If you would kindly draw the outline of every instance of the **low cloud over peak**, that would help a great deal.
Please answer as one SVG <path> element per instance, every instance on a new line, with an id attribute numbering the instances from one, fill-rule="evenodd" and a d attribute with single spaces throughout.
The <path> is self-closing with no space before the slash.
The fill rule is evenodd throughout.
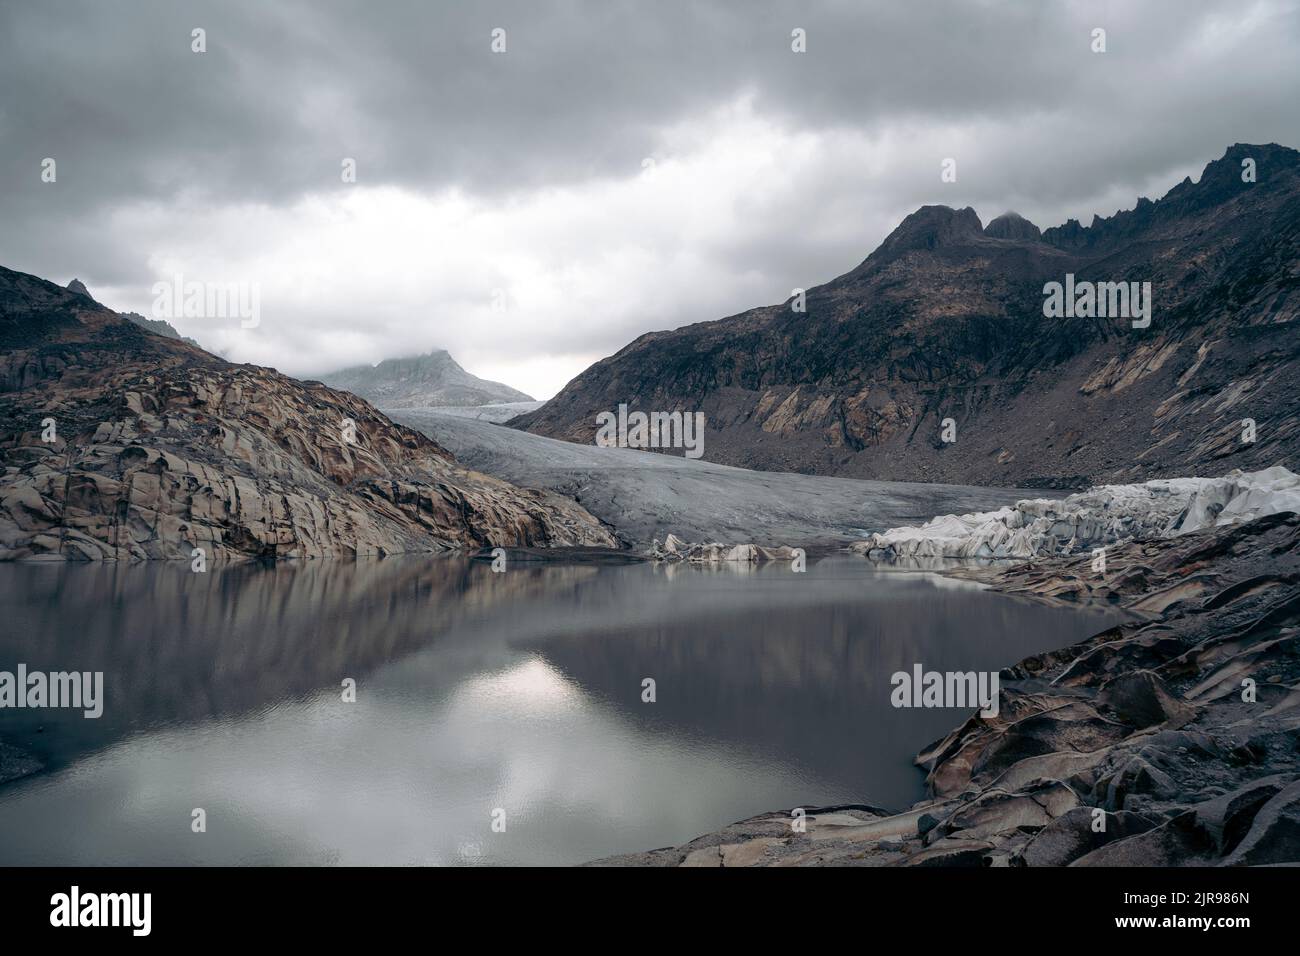
<path id="1" fill-rule="evenodd" d="M 381 19 L 355 3 L 83 3 L 7 6 L 0 14 L 0 264 L 49 277 L 79 275 L 108 306 L 150 315 L 152 283 L 180 274 L 205 281 L 259 283 L 264 317 L 256 329 L 213 320 L 173 321 L 180 331 L 231 357 L 302 373 L 410 353 L 410 341 L 439 342 L 477 373 L 547 397 L 585 366 L 641 334 L 769 303 L 846 271 L 920 205 L 972 206 L 986 223 L 1011 208 L 1042 228 L 1131 207 L 1135 195 L 1160 195 L 1235 142 L 1300 143 L 1300 116 L 1290 102 L 1300 83 L 1300 15 L 1294 2 L 1258 2 L 1231 10 L 1171 2 L 1136 5 L 660 4 L 391 4 Z M 1092 29 L 1106 29 L 1107 52 L 1091 52 Z M 806 30 L 807 53 L 791 51 L 792 29 Z M 42 182 L 43 159 L 57 160 L 57 182 Z M 206 53 L 191 52 L 193 29 L 206 30 Z M 491 52 L 492 29 L 505 29 L 505 53 Z M 341 181 L 343 160 L 356 160 L 356 183 Z M 954 160 L 955 182 L 940 179 L 943 160 Z"/>

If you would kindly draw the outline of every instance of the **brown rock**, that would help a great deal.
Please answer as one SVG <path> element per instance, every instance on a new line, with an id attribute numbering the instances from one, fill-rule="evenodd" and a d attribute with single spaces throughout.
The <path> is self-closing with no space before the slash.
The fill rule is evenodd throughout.
<path id="1" fill-rule="evenodd" d="M 32 277 L 0 268 L 0 404 L 0 442 L 5 467 L 0 479 L 0 559 L 44 557 L 68 560 L 190 559 L 192 548 L 204 548 L 209 559 L 376 555 L 485 546 L 617 546 L 612 533 L 576 503 L 548 492 L 526 490 L 461 467 L 435 441 L 392 422 L 358 397 L 254 366 L 230 364 L 182 341 L 152 334 L 89 299 Z M 54 419 L 58 441 L 42 440 L 43 420 Z"/>

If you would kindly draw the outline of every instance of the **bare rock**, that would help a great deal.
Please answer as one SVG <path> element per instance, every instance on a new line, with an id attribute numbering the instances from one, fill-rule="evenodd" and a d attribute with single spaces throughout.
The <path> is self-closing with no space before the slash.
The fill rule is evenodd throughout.
<path id="1" fill-rule="evenodd" d="M 1113 841 L 1147 831 L 1154 825 L 1151 819 L 1140 814 L 1125 812 L 1105 813 L 1102 818 L 1104 829 L 1097 830 L 1096 808 L 1077 806 L 1056 818 L 1033 837 L 1021 853 L 1020 862 L 1029 866 L 1063 866 Z"/>
<path id="2" fill-rule="evenodd" d="M 925 770 L 932 798 L 894 815 L 873 814 L 857 825 L 812 827 L 804 838 L 767 833 L 705 835 L 687 846 L 738 844 L 768 835 L 779 840 L 752 858 L 775 865 L 932 866 L 1192 866 L 1300 864 L 1300 705 L 1294 703 L 1300 683 L 1300 514 L 1287 512 L 1171 538 L 1131 542 L 1116 548 L 1109 561 L 1113 596 L 1145 613 L 1073 646 L 1031 657 L 1003 671 L 997 716 L 971 718 L 917 755 L 917 765 Z M 982 577 L 1008 592 L 1055 595 L 1063 578 L 1087 579 L 1078 559 L 1057 556 Z M 1254 696 L 1241 692 L 1247 676 L 1254 682 Z M 1151 600 L 1179 592 L 1176 600 Z M 1093 829 L 1099 813 L 1105 829 Z"/>
<path id="3" fill-rule="evenodd" d="M 257 367 L 227 363 L 182 341 L 151 334 L 87 298 L 32 277 L 0 268 L 0 328 L 9 350 L 0 355 L 0 442 L 5 466 L 0 478 L 0 558 L 76 560 L 188 559 L 200 547 L 209 559 L 377 555 L 483 546 L 617 546 L 611 531 L 572 501 L 548 492 L 528 490 L 462 468 L 435 441 L 394 423 L 358 397 Z"/>
<path id="4" fill-rule="evenodd" d="M 1119 675 L 1104 682 L 1097 700 L 1119 719 L 1137 729 L 1160 725 L 1176 728 L 1185 724 L 1193 718 L 1195 709 L 1170 695 L 1163 681 L 1150 670 L 1140 670 Z"/>
<path id="5" fill-rule="evenodd" d="M 1223 861 L 1225 865 L 1245 865 L 1252 866 L 1285 863 L 1293 864 L 1300 861 L 1300 779 L 1288 785 L 1262 806 L 1252 820 L 1250 829 L 1231 854 Z"/>

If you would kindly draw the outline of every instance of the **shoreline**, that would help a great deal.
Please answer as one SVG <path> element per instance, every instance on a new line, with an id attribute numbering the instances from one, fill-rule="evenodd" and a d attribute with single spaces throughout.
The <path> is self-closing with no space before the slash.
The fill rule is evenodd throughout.
<path id="1" fill-rule="evenodd" d="M 697 837 L 679 846 L 617 855 L 589 862 L 588 866 L 749 866 L 864 865 L 871 866 L 1258 865 L 1300 861 L 1300 658 L 1300 514 L 1283 513 L 1174 538 L 1130 542 L 1113 548 L 1106 576 L 1090 573 L 1090 556 L 1040 558 L 1008 568 L 954 568 L 952 576 L 981 581 L 1006 594 L 1055 602 L 1117 604 L 1142 616 L 1057 651 L 1034 655 L 1003 669 L 1000 714 L 986 720 L 976 715 L 918 753 L 915 764 L 926 773 L 927 798 L 895 814 L 863 804 L 804 810 L 803 833 L 794 826 L 795 809 L 766 812 Z"/>

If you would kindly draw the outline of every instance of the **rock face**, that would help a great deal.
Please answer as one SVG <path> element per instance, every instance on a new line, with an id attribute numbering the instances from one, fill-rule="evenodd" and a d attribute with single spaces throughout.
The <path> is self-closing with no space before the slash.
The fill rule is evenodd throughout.
<path id="1" fill-rule="evenodd" d="M 1220 478 L 1161 479 L 1141 484 L 1100 486 L 1061 500 L 1031 499 L 997 511 L 936 518 L 919 527 L 897 528 L 871 535 L 851 549 L 877 560 L 904 558 L 1023 558 L 1043 554 L 1072 554 L 1137 538 L 1163 537 L 1232 524 L 1285 511 L 1300 511 L 1300 477 L 1280 466 L 1253 473 L 1232 472 Z"/>
<path id="2" fill-rule="evenodd" d="M 201 347 L 197 341 L 192 338 L 183 336 L 172 326 L 164 320 L 158 319 L 151 319 L 134 312 L 119 313 L 124 318 L 136 325 L 163 337 L 179 340 L 196 347 Z"/>
<path id="3" fill-rule="evenodd" d="M 1041 232 L 1038 227 L 1014 212 L 1009 211 L 994 219 L 985 227 L 984 234 L 992 238 L 1016 241 L 1035 242 L 1041 238 Z"/>
<path id="4" fill-rule="evenodd" d="M 150 319 L 137 313 L 117 313 L 132 323 L 156 334 L 169 338 L 180 340 L 199 348 L 199 343 L 192 338 L 181 336 L 179 332 L 166 321 L 159 319 Z M 70 291 L 95 301 L 88 289 L 79 279 L 75 278 L 65 287 Z"/>
<path id="5" fill-rule="evenodd" d="M 582 443 L 594 441 L 596 415 L 625 403 L 643 410 L 705 412 L 707 460 L 752 468 L 880 479 L 1061 488 L 1171 476 L 1289 464 L 1300 437 L 1292 396 L 1300 347 L 1300 294 L 1300 152 L 1275 145 L 1235 145 L 1193 182 L 1084 228 L 1074 221 L 1042 233 L 1019 216 L 1003 216 L 983 228 L 973 210 L 928 205 L 909 216 L 859 267 L 806 293 L 806 313 L 793 311 L 793 301 L 643 337 L 585 371 L 542 408 L 511 423 L 535 433 Z M 1080 282 L 1150 282 L 1153 311 L 1149 328 L 1133 328 L 1131 318 L 1045 318 L 1043 286 L 1071 274 Z M 1258 182 L 1242 182 L 1244 159 L 1256 160 Z M 1243 441 L 1246 418 L 1255 422 L 1256 441 Z M 944 441 L 944 419 L 955 424 L 955 441 Z"/>
<path id="6" fill-rule="evenodd" d="M 332 387 L 351 392 L 382 408 L 408 408 L 454 406 L 478 406 L 492 404 L 534 401 L 530 396 L 503 384 L 482 379 L 467 372 L 444 350 L 435 350 L 426 355 L 384 361 L 374 366 L 356 366 L 325 375 L 321 379 Z"/>
<path id="7" fill-rule="evenodd" d="M 555 494 L 528 490 L 461 468 L 443 448 L 415 431 L 396 425 L 354 395 L 290 378 L 266 368 L 228 363 L 182 341 L 153 335 L 90 299 L 31 276 L 0 268 L 0 438 L 4 467 L 0 482 L 0 559 L 190 559 L 191 548 L 202 547 L 209 558 L 345 556 L 486 546 L 615 545 L 613 535 L 581 507 Z"/>
<path id="8" fill-rule="evenodd" d="M 1089 558 L 1051 558 L 1005 571 L 971 571 L 1005 591 L 1055 599 L 1106 598 L 1143 615 L 1076 645 L 1027 659 L 1001 672 L 998 715 L 987 719 L 977 715 L 918 755 L 917 764 L 926 774 L 930 798 L 898 814 L 867 806 L 807 809 L 806 832 L 794 831 L 792 810 L 762 814 L 676 847 L 599 861 L 617 865 L 1139 866 L 1300 864 L 1300 548 L 1300 515 L 1288 512 L 1172 538 L 1122 545 L 1110 557 L 1105 577 L 1092 572 Z"/>

